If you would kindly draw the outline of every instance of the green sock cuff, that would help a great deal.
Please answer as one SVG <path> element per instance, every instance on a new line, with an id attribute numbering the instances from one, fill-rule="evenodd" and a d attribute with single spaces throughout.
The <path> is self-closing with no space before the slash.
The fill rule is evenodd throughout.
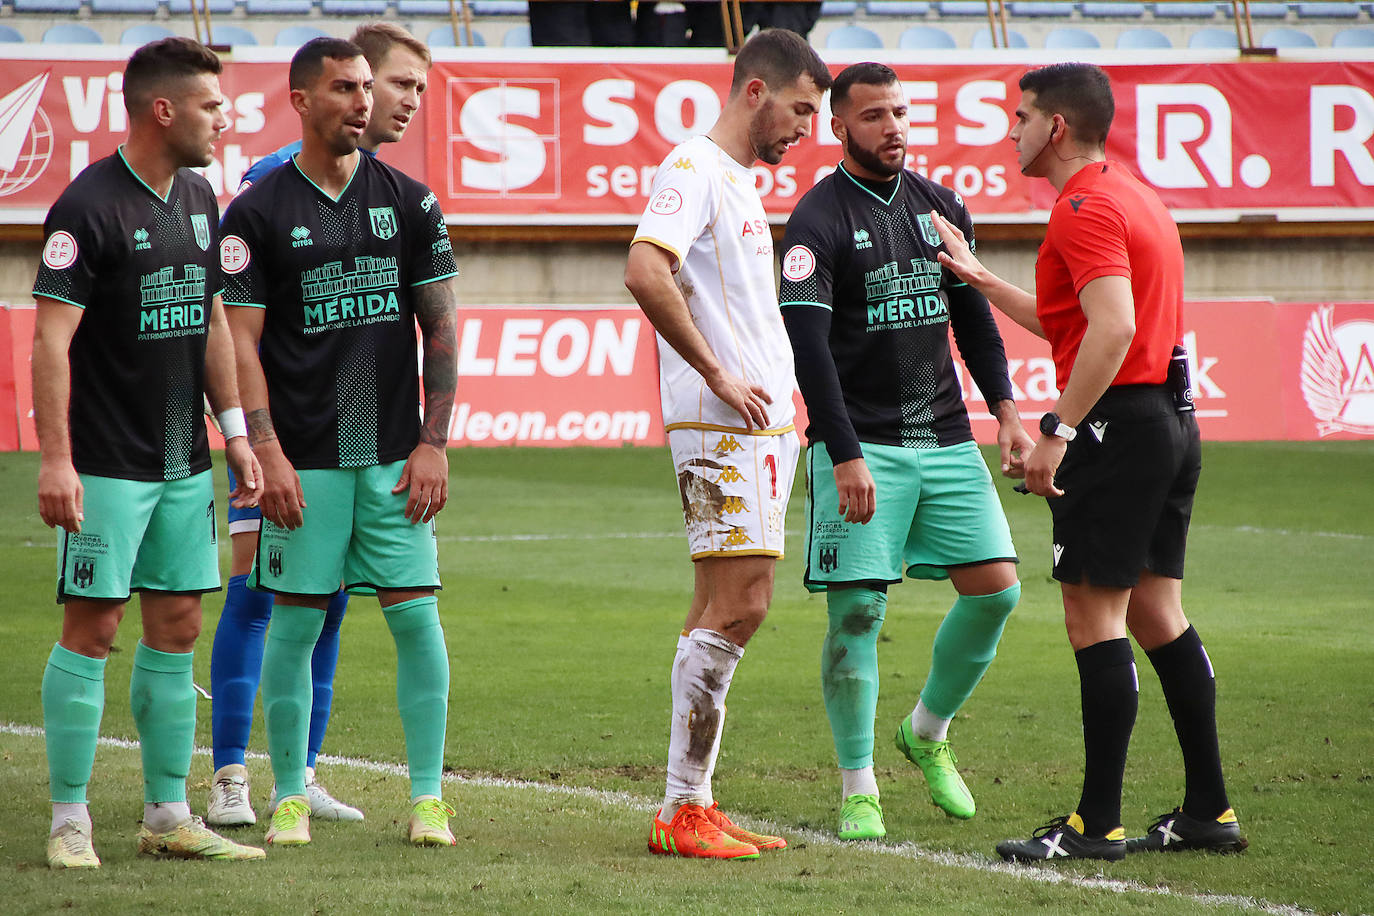
<path id="1" fill-rule="evenodd" d="M 272 612 L 268 638 L 304 644 L 315 645 L 322 632 L 326 614 L 324 610 L 290 605 L 275 605 Z"/>
<path id="2" fill-rule="evenodd" d="M 48 661 L 50 665 L 66 673 L 92 681 L 103 681 L 107 660 L 88 657 L 71 651 L 55 643 Z"/>
<path id="3" fill-rule="evenodd" d="M 149 647 L 140 640 L 137 644 L 134 657 L 134 667 L 157 672 L 174 674 L 188 672 L 193 669 L 194 652 L 180 653 L 168 653 Z"/>
<path id="4" fill-rule="evenodd" d="M 421 598 L 413 599 L 383 608 L 384 617 L 391 633 L 394 635 L 439 625 L 440 621 L 437 608 L 437 599 L 434 595 Z"/>

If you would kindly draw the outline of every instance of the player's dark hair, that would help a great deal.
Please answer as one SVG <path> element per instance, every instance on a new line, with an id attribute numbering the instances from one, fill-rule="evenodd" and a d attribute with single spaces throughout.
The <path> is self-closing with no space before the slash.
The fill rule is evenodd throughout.
<path id="1" fill-rule="evenodd" d="M 345 61 L 365 56 L 361 48 L 350 40 L 328 37 L 318 37 L 308 41 L 299 48 L 291 60 L 289 72 L 289 87 L 294 90 L 308 88 L 317 80 L 324 69 L 323 61 L 327 58 L 340 61 Z"/>
<path id="2" fill-rule="evenodd" d="M 1019 87 L 1022 91 L 1035 93 L 1034 106 L 1047 115 L 1060 114 L 1074 130 L 1076 136 L 1089 143 L 1104 145 L 1114 118 L 1115 104 L 1109 77 L 1099 66 L 1085 63 L 1063 62 L 1028 71 L 1020 78 Z"/>
<path id="3" fill-rule="evenodd" d="M 888 66 L 874 62 L 862 62 L 848 66 L 835 77 L 831 90 L 831 106 L 832 110 L 845 102 L 852 86 L 856 85 L 889 86 L 898 81 L 898 74 Z"/>
<path id="4" fill-rule="evenodd" d="M 204 45 L 190 38 L 177 36 L 160 39 L 141 46 L 129 58 L 124 72 L 123 93 L 125 109 L 131 114 L 144 109 L 157 97 L 168 97 L 168 84 L 204 73 L 219 75 L 222 71 L 222 65 L 217 55 Z"/>
<path id="5" fill-rule="evenodd" d="M 736 55 L 730 92 L 732 96 L 741 90 L 751 78 L 761 78 L 770 90 L 777 91 L 793 86 L 803 74 L 809 75 L 822 92 L 830 87 L 832 81 L 828 68 L 802 36 L 787 29 L 763 29 L 749 39 Z"/>
<path id="6" fill-rule="evenodd" d="M 427 68 L 433 64 L 430 52 L 426 45 L 400 26 L 389 22 L 371 22 L 359 26 L 349 39 L 361 49 L 369 64 L 375 71 L 394 47 L 400 45 L 413 53 L 422 60 Z"/>

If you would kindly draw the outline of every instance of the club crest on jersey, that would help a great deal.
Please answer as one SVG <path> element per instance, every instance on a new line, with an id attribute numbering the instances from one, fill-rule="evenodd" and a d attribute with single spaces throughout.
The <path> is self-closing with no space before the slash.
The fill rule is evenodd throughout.
<path id="1" fill-rule="evenodd" d="M 379 208 L 368 208 L 371 226 L 374 236 L 381 240 L 387 240 L 393 237 L 397 231 L 397 223 L 392 206 Z"/>
<path id="2" fill-rule="evenodd" d="M 92 557 L 76 557 L 73 565 L 72 586 L 82 590 L 88 589 L 93 585 L 95 577 L 96 559 Z"/>
<path id="3" fill-rule="evenodd" d="M 942 240 L 933 222 L 929 213 L 921 213 L 917 215 L 923 239 L 929 244 L 934 247 L 938 247 L 942 244 Z"/>
<path id="4" fill-rule="evenodd" d="M 199 248 L 203 251 L 207 250 L 210 243 L 210 235 L 207 216 L 204 214 L 192 214 L 190 218 L 193 229 L 195 240 Z"/>
<path id="5" fill-rule="evenodd" d="M 859 229 L 854 231 L 853 236 L 854 244 L 856 250 L 871 248 L 873 244 L 871 240 L 869 232 L 865 229 Z"/>

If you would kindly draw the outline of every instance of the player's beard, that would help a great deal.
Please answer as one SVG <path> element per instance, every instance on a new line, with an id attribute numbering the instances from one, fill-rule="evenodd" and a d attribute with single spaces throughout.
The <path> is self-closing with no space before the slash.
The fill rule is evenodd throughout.
<path id="1" fill-rule="evenodd" d="M 750 146 L 757 158 L 769 165 L 778 165 L 781 161 L 785 148 L 781 151 L 776 148 L 783 140 L 773 135 L 777 129 L 773 123 L 774 103 L 770 98 L 753 116 L 749 125 L 748 135 Z"/>
<path id="2" fill-rule="evenodd" d="M 847 137 L 844 144 L 845 152 L 853 161 L 871 173 L 886 178 L 894 177 L 903 170 L 905 159 L 905 148 L 903 148 L 901 157 L 895 162 L 885 161 L 876 151 L 865 148 L 854 142 L 851 138 Z"/>

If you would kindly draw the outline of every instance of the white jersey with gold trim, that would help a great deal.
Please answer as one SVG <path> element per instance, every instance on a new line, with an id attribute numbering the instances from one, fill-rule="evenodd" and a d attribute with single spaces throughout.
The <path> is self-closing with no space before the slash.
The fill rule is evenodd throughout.
<path id="1" fill-rule="evenodd" d="M 723 367 L 746 381 L 762 385 L 773 400 L 767 407 L 770 431 L 790 428 L 794 420 L 793 393 L 795 384 L 792 352 L 778 308 L 771 231 L 751 172 L 704 135 L 677 145 L 660 164 L 649 201 L 633 240 L 652 243 L 672 254 L 676 282 L 689 308 L 692 319 Z M 666 429 L 703 427 L 743 431 L 743 418 L 711 392 L 700 375 L 661 336 L 658 341 L 663 418 Z"/>

